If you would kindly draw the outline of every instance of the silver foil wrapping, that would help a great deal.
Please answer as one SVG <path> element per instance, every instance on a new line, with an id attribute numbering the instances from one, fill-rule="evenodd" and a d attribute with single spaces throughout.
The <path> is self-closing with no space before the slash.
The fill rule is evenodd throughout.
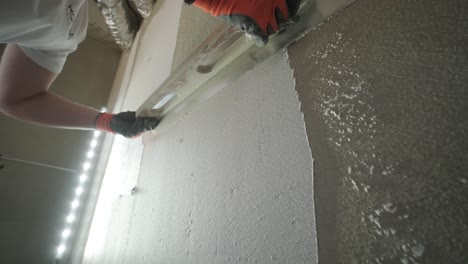
<path id="1" fill-rule="evenodd" d="M 131 10 L 129 5 L 126 0 L 96 0 L 97 4 L 104 16 L 106 22 L 117 44 L 124 49 L 130 48 L 133 42 L 135 35 L 139 28 L 140 20 L 137 14 Z"/>
<path id="2" fill-rule="evenodd" d="M 144 18 L 147 18 L 151 14 L 153 7 L 154 0 L 127 0 L 132 4 L 133 4 L 136 9 L 140 15 Z"/>

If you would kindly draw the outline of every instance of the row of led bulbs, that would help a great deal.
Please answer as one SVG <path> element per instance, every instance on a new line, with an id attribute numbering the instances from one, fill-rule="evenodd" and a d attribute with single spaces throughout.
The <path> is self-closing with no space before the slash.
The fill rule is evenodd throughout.
<path id="1" fill-rule="evenodd" d="M 76 219 L 77 214 L 77 210 L 80 205 L 80 199 L 85 190 L 87 179 L 88 181 L 88 173 L 92 166 L 93 166 L 92 162 L 95 155 L 95 150 L 98 145 L 98 140 L 101 134 L 99 131 L 95 131 L 92 141 L 90 143 L 90 148 L 86 155 L 86 160 L 83 164 L 82 172 L 79 178 L 79 183 L 75 190 L 75 195 L 73 200 L 70 205 L 70 212 L 66 218 L 66 226 L 61 235 L 61 242 L 57 249 L 57 258 L 60 259 L 63 255 L 66 250 L 66 243 L 72 232 L 71 228 L 73 223 Z"/>

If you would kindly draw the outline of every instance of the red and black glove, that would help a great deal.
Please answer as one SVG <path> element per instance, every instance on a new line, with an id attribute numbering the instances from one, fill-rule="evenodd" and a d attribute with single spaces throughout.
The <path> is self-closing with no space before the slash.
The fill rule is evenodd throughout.
<path id="1" fill-rule="evenodd" d="M 260 46 L 265 45 L 268 41 L 268 37 L 287 25 L 288 21 L 296 15 L 302 0 L 185 0 L 185 4 L 192 4 L 197 7 L 212 15 L 223 19 L 252 37 L 255 42 Z"/>
<path id="2" fill-rule="evenodd" d="M 131 111 L 115 114 L 103 113 L 99 114 L 96 120 L 96 129 L 116 134 L 122 135 L 128 138 L 133 138 L 138 136 L 147 131 L 150 131 L 156 128 L 160 121 L 160 119 L 152 117 L 136 117 L 136 113 Z"/>

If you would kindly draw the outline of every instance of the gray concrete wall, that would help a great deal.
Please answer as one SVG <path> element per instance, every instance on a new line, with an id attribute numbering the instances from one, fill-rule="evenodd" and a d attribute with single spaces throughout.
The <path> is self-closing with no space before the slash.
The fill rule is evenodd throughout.
<path id="1" fill-rule="evenodd" d="M 319 255 L 320 263 L 468 263 L 468 152 L 467 134 L 468 128 L 468 2 L 462 0 L 452 1 L 382 1 L 360 0 L 314 30 L 289 48 L 290 59 L 297 81 L 297 89 L 302 105 L 310 144 L 314 158 L 314 178 Z"/>
<path id="2" fill-rule="evenodd" d="M 0 254 L 0 263 L 50 263 L 55 254 L 56 247 L 59 243 L 60 233 L 65 223 L 64 217 L 68 214 L 70 202 L 73 196 L 73 189 L 77 184 L 77 175 L 70 173 L 7 161 L 3 161 L 6 167 L 0 171 Z M 80 169 L 92 135 L 92 132 L 63 130 L 41 127 L 17 121 L 0 114 L 0 154 L 25 160 L 73 169 Z M 51 87 L 52 91 L 76 102 L 97 108 L 105 106 L 113 81 L 120 57 L 120 51 L 114 47 L 102 43 L 89 37 L 80 46 L 77 52 L 70 55 L 64 70 Z"/>

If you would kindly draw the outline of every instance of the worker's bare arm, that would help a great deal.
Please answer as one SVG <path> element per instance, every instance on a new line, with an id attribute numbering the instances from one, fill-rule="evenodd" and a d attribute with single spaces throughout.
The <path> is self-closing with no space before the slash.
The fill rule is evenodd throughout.
<path id="1" fill-rule="evenodd" d="M 48 126 L 56 127 L 82 129 L 94 129 L 96 118 L 99 112 L 85 106 L 74 103 L 56 95 L 48 92 L 48 88 L 55 79 L 57 75 L 41 67 L 27 57 L 17 45 L 9 44 L 5 49 L 2 60 L 0 64 L 0 111 L 9 116 L 19 119 Z"/>

